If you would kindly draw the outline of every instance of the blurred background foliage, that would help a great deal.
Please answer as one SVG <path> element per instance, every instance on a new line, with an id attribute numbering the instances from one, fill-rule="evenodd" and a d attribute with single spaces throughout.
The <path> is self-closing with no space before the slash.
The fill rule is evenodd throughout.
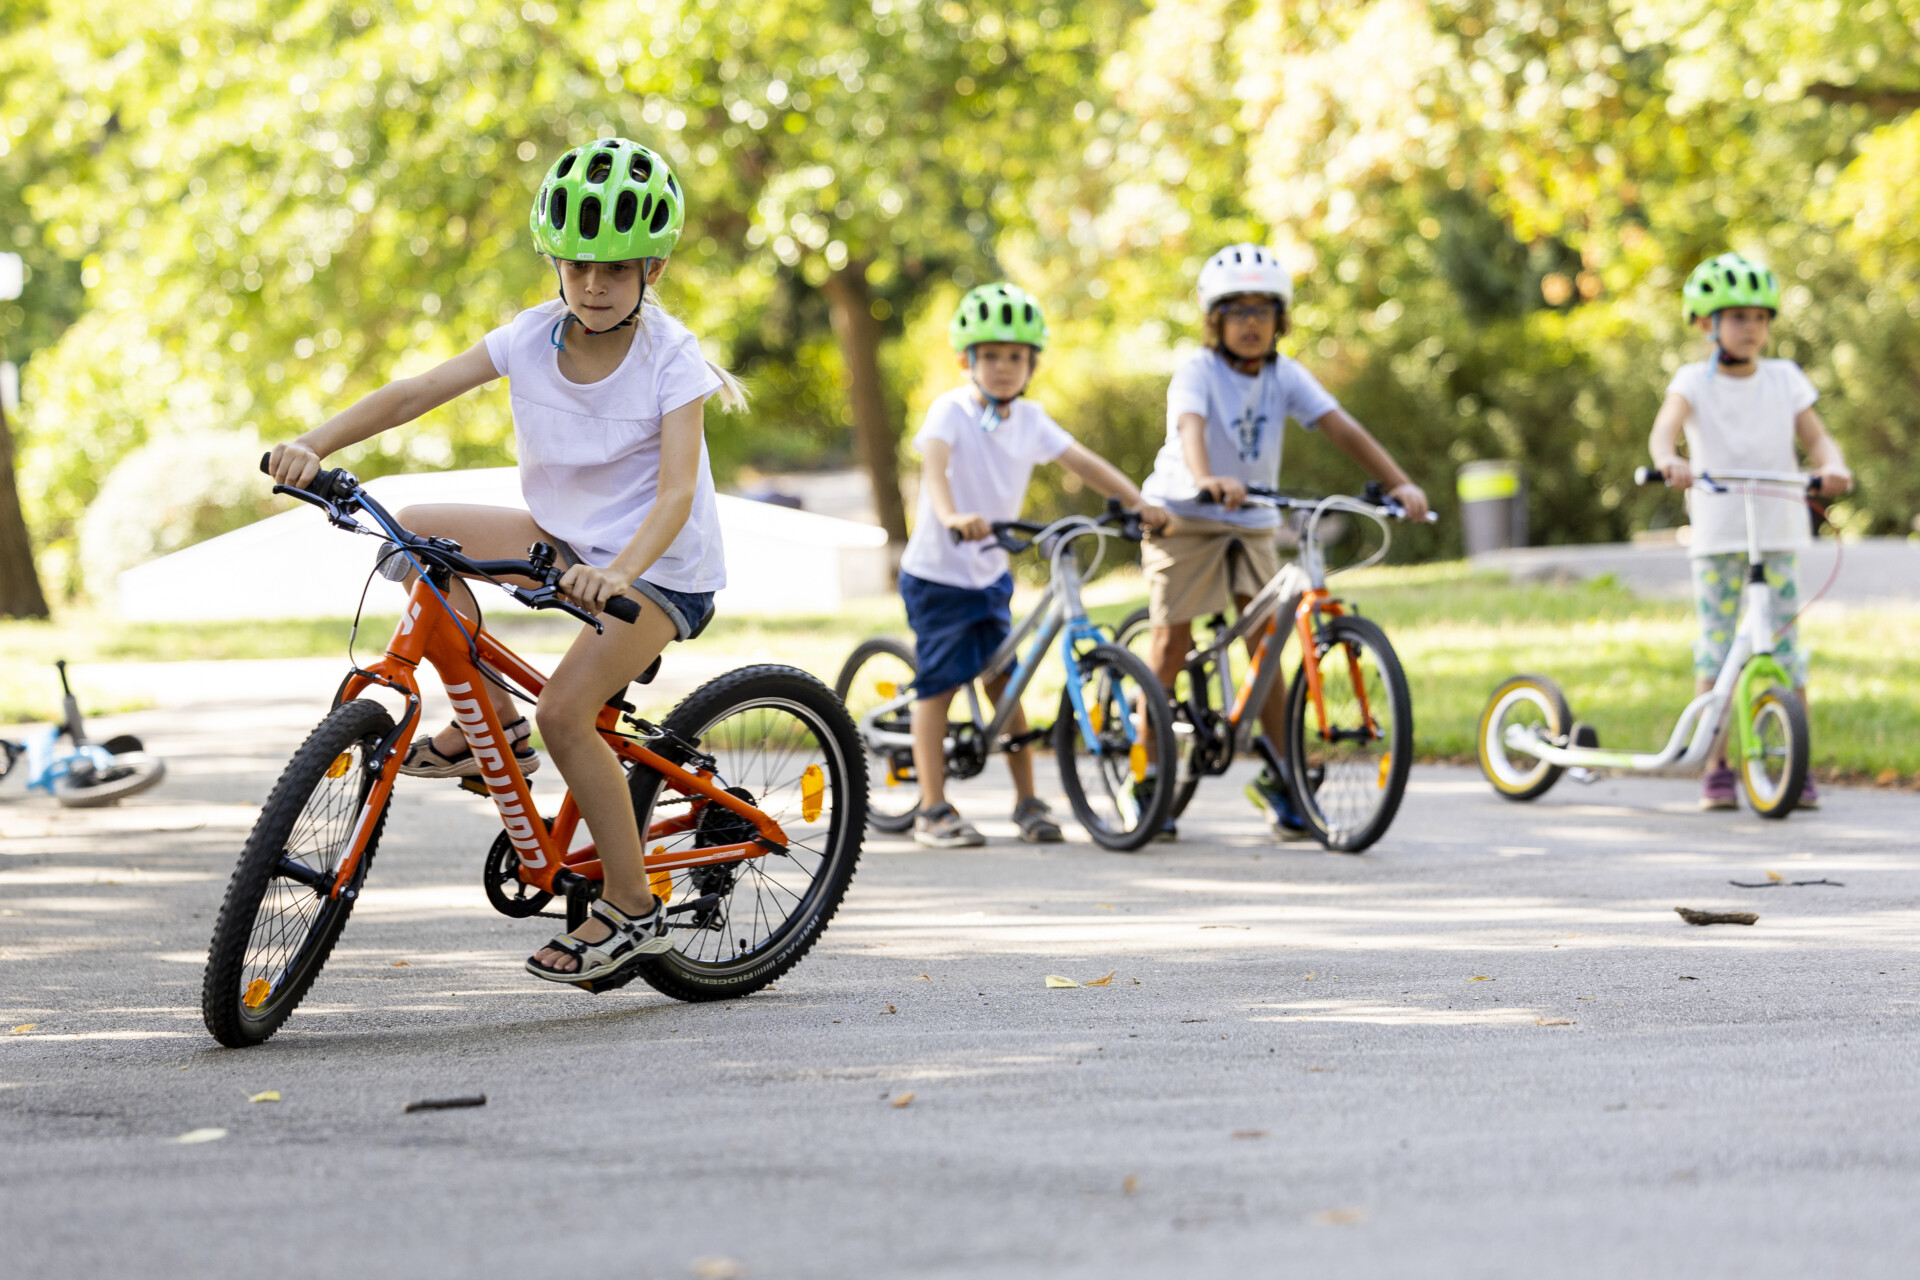
<path id="1" fill-rule="evenodd" d="M 1789 284 L 1775 350 L 1807 366 L 1862 487 L 1836 514 L 1848 532 L 1904 532 L 1920 503 L 1920 477 L 1909 464 L 1920 419 L 1920 0 L 1169 0 L 1000 6 L 975 0 L 629 0 L 565 6 L 485 0 L 156 0 L 127 8 L 0 0 L 0 246 L 23 253 L 32 274 L 22 300 L 0 304 L 0 349 L 25 366 L 18 477 L 49 591 L 70 596 L 129 553 L 80 543 L 124 540 L 126 520 L 87 511 L 202 465 L 210 433 L 231 433 L 236 451 L 297 433 L 375 386 L 458 352 L 553 287 L 524 230 L 528 194 L 560 149 L 610 133 L 637 137 L 671 156 L 692 198 L 688 227 L 662 295 L 755 392 L 750 414 L 710 419 L 709 442 L 720 474 L 863 463 L 889 492 L 919 410 L 960 376 L 944 344 L 945 315 L 964 286 L 1007 275 L 1043 296 L 1056 325 L 1034 392 L 1081 439 L 1141 478 L 1163 438 L 1165 375 L 1199 328 L 1191 281 L 1207 253 L 1239 238 L 1274 242 L 1301 276 L 1290 349 L 1372 427 L 1451 515 L 1454 468 L 1477 457 L 1525 462 L 1537 541 L 1613 539 L 1680 520 L 1677 501 L 1626 483 L 1673 367 L 1701 351 L 1679 320 L 1678 283 L 1696 260 L 1730 247 L 1768 260 Z M 346 457 L 361 472 L 504 464 L 513 456 L 505 393 L 496 385 Z M 258 516 L 221 474 L 165 508 L 184 524 L 141 545 L 161 550 Z M 1296 435 L 1286 451 L 1289 487 L 1350 488 L 1360 477 L 1324 443 Z M 1458 522 L 1398 541 L 1401 558 L 1458 551 Z M 1093 503 L 1049 468 L 1033 504 Z"/>

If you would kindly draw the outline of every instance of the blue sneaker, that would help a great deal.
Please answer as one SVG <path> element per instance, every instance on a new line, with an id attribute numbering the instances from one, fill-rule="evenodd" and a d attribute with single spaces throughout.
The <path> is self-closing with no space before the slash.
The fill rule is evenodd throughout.
<path id="1" fill-rule="evenodd" d="M 1294 809 L 1287 788 L 1263 770 L 1245 789 L 1245 796 L 1265 815 L 1270 831 L 1278 840 L 1305 840 L 1311 836 L 1304 821 Z"/>

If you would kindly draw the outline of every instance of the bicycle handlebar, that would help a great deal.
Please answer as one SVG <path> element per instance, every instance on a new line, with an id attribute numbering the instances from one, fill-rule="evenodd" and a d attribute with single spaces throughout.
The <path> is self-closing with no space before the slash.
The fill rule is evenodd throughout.
<path id="1" fill-rule="evenodd" d="M 1032 548 L 1039 537 L 1054 525 L 1024 520 L 991 521 L 992 539 L 1001 549 L 1011 554 L 1020 554 Z M 1087 518 L 1087 529 L 1095 531 L 1117 524 L 1120 537 L 1137 543 L 1143 537 L 1139 513 L 1123 511 L 1118 499 L 1109 499 L 1105 513 L 1098 518 Z M 956 544 L 967 541 L 959 530 L 950 530 L 951 540 Z"/>
<path id="2" fill-rule="evenodd" d="M 1809 473 L 1734 469 L 1713 472 L 1701 471 L 1695 475 L 1694 486 L 1709 492 L 1727 492 L 1724 482 L 1755 484 L 1769 484 L 1802 488 L 1808 493 L 1819 494 L 1822 477 Z M 1664 473 L 1657 468 L 1642 466 L 1635 469 L 1634 481 L 1637 486 L 1666 483 Z"/>
<path id="3" fill-rule="evenodd" d="M 1339 500 L 1373 508 L 1394 519 L 1409 519 L 1407 511 L 1399 501 L 1385 494 L 1378 482 L 1370 482 L 1359 496 L 1342 496 Z M 1248 485 L 1246 492 L 1249 499 L 1258 499 L 1258 504 L 1280 510 L 1300 509 L 1309 510 L 1317 508 L 1328 499 L 1294 497 L 1269 488 Z M 1201 505 L 1213 505 L 1219 501 L 1212 492 L 1204 489 L 1199 491 L 1196 500 Z M 1437 512 L 1429 510 L 1422 519 L 1426 523 L 1437 523 L 1439 518 Z"/>
<path id="4" fill-rule="evenodd" d="M 427 561 L 451 573 L 494 581 L 522 604 L 532 609 L 557 609 L 597 628 L 602 624 L 593 613 L 562 598 L 558 584 L 565 571 L 554 564 L 551 554 L 526 560 L 475 560 L 460 553 L 459 546 L 444 539 L 418 536 L 405 529 L 362 488 L 356 476 L 344 469 L 325 469 L 316 474 L 309 489 L 275 483 L 273 491 L 325 509 L 332 524 L 368 531 L 351 517 L 357 508 L 372 512 L 383 534 L 416 558 Z M 629 596 L 615 596 L 608 601 L 604 612 L 629 625 L 639 620 L 640 603 Z M 496 582 L 502 574 L 530 578 L 542 584 L 536 589 L 527 589 Z M 259 468 L 270 476 L 271 454 L 264 454 Z"/>

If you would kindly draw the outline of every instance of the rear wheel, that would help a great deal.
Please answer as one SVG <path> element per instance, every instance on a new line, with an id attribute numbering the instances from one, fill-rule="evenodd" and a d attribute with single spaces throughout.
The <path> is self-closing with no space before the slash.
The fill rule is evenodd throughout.
<path id="1" fill-rule="evenodd" d="M 1748 802 L 1759 817 L 1783 820 L 1797 805 L 1809 771 L 1810 737 L 1804 709 L 1795 693 L 1778 686 L 1770 686 L 1755 697 L 1747 714 L 1759 749 L 1742 760 L 1741 775 Z"/>
<path id="2" fill-rule="evenodd" d="M 864 737 L 867 717 L 872 716 L 874 729 L 891 734 L 911 735 L 910 687 L 918 671 L 913 645 L 894 637 L 876 637 L 861 643 L 846 660 L 836 680 L 834 690 Z M 918 802 L 918 789 L 910 746 L 863 742 L 868 780 L 869 824 L 878 832 L 898 834 L 911 828 Z"/>
<path id="3" fill-rule="evenodd" d="M 376 702 L 357 699 L 337 707 L 312 732 L 283 771 L 241 853 L 215 927 L 203 980 L 202 1011 L 207 1028 L 221 1044 L 238 1049 L 267 1040 L 301 1002 L 334 946 L 371 864 L 385 821 L 386 807 L 371 817 L 372 830 L 352 881 L 337 897 L 330 896 L 333 881 L 363 816 L 376 774 L 367 766 L 394 726 L 389 713 Z"/>
<path id="4" fill-rule="evenodd" d="M 1079 657 L 1068 677 L 1076 682 L 1092 736 L 1090 744 L 1071 699 L 1072 689 L 1063 693 L 1052 736 L 1064 790 L 1076 817 L 1099 846 L 1118 851 L 1135 851 L 1160 834 L 1173 803 L 1176 772 L 1166 767 L 1147 777 L 1148 743 L 1158 761 L 1173 761 L 1175 746 L 1172 717 L 1162 685 L 1142 660 L 1117 645 L 1101 644 Z"/>
<path id="5" fill-rule="evenodd" d="M 867 821 L 867 779 L 857 732 L 840 698 L 814 677 L 791 667 L 763 665 L 728 673 L 695 690 L 662 724 L 670 735 L 714 757 L 716 782 L 779 822 L 789 839 L 785 851 L 671 871 L 667 891 L 669 934 L 677 949 L 639 967 L 639 976 L 666 995 L 691 1002 L 744 996 L 774 981 L 804 957 L 838 909 L 855 870 Z M 705 801 L 690 830 L 646 841 L 650 854 L 738 843 L 752 838 L 753 824 L 721 806 Z M 640 831 L 647 833 L 654 821 L 686 814 L 689 800 L 663 787 L 659 773 L 635 767 L 629 779 Z"/>
<path id="6" fill-rule="evenodd" d="M 1510 726 L 1554 742 L 1569 740 L 1575 725 L 1569 705 L 1558 684 L 1545 676 L 1515 675 L 1496 687 L 1481 715 L 1476 738 L 1477 755 L 1484 776 L 1500 795 L 1515 801 L 1529 801 L 1549 791 L 1561 777 L 1565 769 L 1507 745 L 1507 734 Z"/>
<path id="7" fill-rule="evenodd" d="M 1197 737 L 1193 728 L 1190 701 L 1191 675 L 1184 669 L 1177 674 L 1173 689 L 1168 692 L 1176 745 L 1171 768 L 1176 780 L 1169 816 L 1177 818 L 1184 812 L 1197 790 L 1201 776 L 1193 767 Z M 1116 643 L 1132 653 L 1151 669 L 1149 646 L 1152 630 L 1147 609 L 1143 607 L 1127 615 L 1116 631 Z"/>
<path id="8" fill-rule="evenodd" d="M 1304 665 L 1293 681 L 1287 705 L 1287 759 L 1298 810 L 1315 836 L 1330 850 L 1357 853 L 1373 845 L 1389 828 L 1403 796 L 1411 764 L 1414 737 L 1411 698 L 1401 666 L 1383 631 L 1371 621 L 1357 616 L 1335 616 L 1321 626 L 1315 638 L 1325 719 L 1309 695 Z"/>

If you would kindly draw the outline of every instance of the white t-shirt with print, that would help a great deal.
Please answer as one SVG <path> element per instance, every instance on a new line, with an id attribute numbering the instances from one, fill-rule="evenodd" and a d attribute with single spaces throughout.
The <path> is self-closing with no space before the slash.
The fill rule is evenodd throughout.
<path id="1" fill-rule="evenodd" d="M 1253 376 L 1239 373 L 1217 352 L 1202 347 L 1181 361 L 1168 388 L 1167 438 L 1142 489 L 1144 496 L 1179 517 L 1220 521 L 1257 529 L 1277 526 L 1280 513 L 1266 506 L 1246 506 L 1231 513 L 1218 504 L 1199 504 L 1197 482 L 1187 466 L 1178 428 L 1179 417 L 1188 413 L 1200 414 L 1206 421 L 1204 441 L 1213 475 L 1234 478 L 1249 486 L 1277 488 L 1282 454 L 1282 427 L 1289 416 L 1308 429 L 1339 404 L 1303 366 L 1283 355 Z"/>
<path id="2" fill-rule="evenodd" d="M 942 441 L 950 448 L 947 478 L 956 512 L 977 514 L 992 522 L 1019 518 L 1034 465 L 1058 459 L 1075 441 L 1036 402 L 1023 398 L 1013 402 L 1010 415 L 989 431 L 980 425 L 984 406 L 970 385 L 947 392 L 934 401 L 913 443 L 923 451 L 928 441 Z M 1008 570 L 1008 555 L 991 540 L 956 543 L 933 509 L 930 487 L 922 483 L 915 525 L 901 560 L 901 570 L 928 581 L 973 589 L 988 587 Z"/>
<path id="3" fill-rule="evenodd" d="M 1729 469 L 1799 471 L 1794 419 L 1818 400 L 1818 392 L 1795 361 L 1762 358 L 1750 377 L 1729 376 L 1710 360 L 1686 364 L 1677 371 L 1667 391 L 1685 398 L 1690 410 L 1684 426 L 1690 467 L 1696 472 Z M 1745 499 L 1741 493 L 1713 494 L 1694 489 L 1687 494 L 1692 529 L 1688 550 L 1693 557 L 1747 551 Z M 1755 497 L 1760 551 L 1791 551 L 1811 545 L 1810 519 L 1802 497 L 1784 493 L 1757 492 Z"/>
<path id="4" fill-rule="evenodd" d="M 595 383 L 572 383 L 560 373 L 550 331 L 565 307 L 558 299 L 526 311 L 486 335 L 487 350 L 497 372 L 508 378 L 522 490 L 530 512 L 541 528 L 570 544 L 587 563 L 605 568 L 628 544 L 656 500 L 659 482 L 661 420 L 665 413 L 710 396 L 723 385 L 686 327 L 654 306 L 646 307 L 628 354 L 612 374 Z M 708 455 L 703 438 L 693 505 L 684 528 L 643 577 L 658 586 L 688 592 L 714 591 L 725 585 L 724 555 Z"/>

